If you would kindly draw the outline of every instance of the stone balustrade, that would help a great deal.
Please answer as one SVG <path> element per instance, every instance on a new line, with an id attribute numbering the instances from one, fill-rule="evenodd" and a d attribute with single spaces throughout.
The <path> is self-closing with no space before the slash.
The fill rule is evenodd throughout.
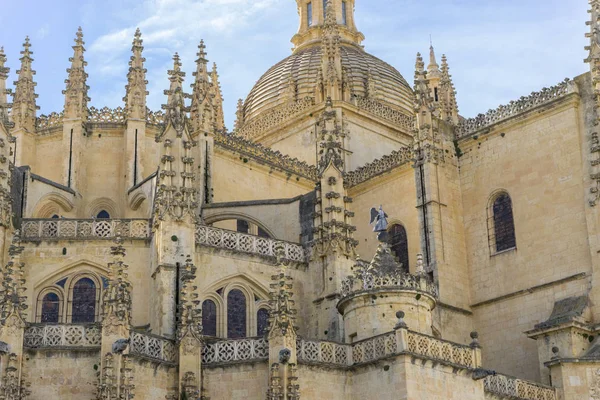
<path id="1" fill-rule="evenodd" d="M 397 342 L 397 338 L 395 332 L 392 332 L 366 339 L 352 344 L 352 364 L 359 364 L 374 361 L 391 355 L 398 354 L 400 346 Z"/>
<path id="2" fill-rule="evenodd" d="M 72 240 L 109 239 L 115 238 L 117 234 L 126 239 L 146 239 L 150 237 L 150 229 L 149 220 L 145 219 L 83 219 L 79 220 L 71 219 L 23 219 L 21 231 L 22 239 L 26 241 L 43 240 L 57 240 L 61 239 Z"/>
<path id="3" fill-rule="evenodd" d="M 507 105 L 502 105 L 495 109 L 491 110 L 484 114 L 480 114 L 474 118 L 466 119 L 459 124 L 457 131 L 457 137 L 460 138 L 470 136 L 490 126 L 526 112 L 539 106 L 547 104 L 566 95 L 577 91 L 576 84 L 571 79 L 566 79 L 562 82 L 549 88 L 544 88 L 538 92 L 533 92 L 531 95 L 522 97 L 518 100 L 512 101 Z"/>
<path id="4" fill-rule="evenodd" d="M 176 363 L 178 356 L 178 346 L 174 341 L 164 338 L 138 332 L 132 331 L 130 337 L 130 354 L 144 358 L 146 358 L 166 363 Z"/>
<path id="5" fill-rule="evenodd" d="M 489 376 L 484 379 L 484 390 L 496 397 L 501 398 L 513 399 L 534 400 L 557 400 L 556 390 L 554 388 L 536 383 L 515 378 L 504 375 L 498 374 Z"/>
<path id="6" fill-rule="evenodd" d="M 285 253 L 284 259 L 291 261 L 304 263 L 306 260 L 306 256 L 304 248 L 298 244 L 250 235 L 203 225 L 196 226 L 196 244 L 201 245 L 231 250 L 239 252 L 271 257 L 275 257 L 275 250 L 279 244 L 283 247 Z"/>
<path id="7" fill-rule="evenodd" d="M 469 346 L 458 344 L 415 332 L 408 331 L 407 350 L 411 353 L 440 361 L 446 362 L 470 368 L 475 368 L 479 367 L 475 363 L 474 349 Z"/>
<path id="8" fill-rule="evenodd" d="M 332 342 L 318 341 L 314 341 L 299 339 L 297 341 L 297 357 L 299 362 L 310 364 L 326 364 L 345 367 L 346 366 L 351 365 L 352 349 L 351 345 Z"/>
<path id="9" fill-rule="evenodd" d="M 204 345 L 202 355 L 202 362 L 205 364 L 215 364 L 257 361 L 269 359 L 269 347 L 266 338 L 245 338 L 243 339 L 229 339 L 209 341 Z"/>
<path id="10" fill-rule="evenodd" d="M 24 338 L 24 346 L 28 348 L 43 348 L 47 349 L 58 348 L 99 348 L 101 344 L 101 328 L 99 324 L 32 324 L 25 329 Z"/>
<path id="11" fill-rule="evenodd" d="M 422 291 L 430 294 L 437 299 L 438 291 L 436 284 L 429 279 L 401 272 L 393 275 L 380 276 L 370 273 L 365 273 L 359 278 L 355 276 L 349 276 L 342 281 L 342 288 L 341 293 L 343 297 L 359 292 L 385 288 L 412 290 Z"/>

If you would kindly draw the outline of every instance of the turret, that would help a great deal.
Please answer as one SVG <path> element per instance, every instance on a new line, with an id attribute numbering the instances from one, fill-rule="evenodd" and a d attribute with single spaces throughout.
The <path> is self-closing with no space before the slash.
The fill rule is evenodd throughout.
<path id="1" fill-rule="evenodd" d="M 429 81 L 429 85 L 431 90 L 431 94 L 433 99 L 436 103 L 440 100 L 439 92 L 440 88 L 440 83 L 442 74 L 436 59 L 435 51 L 432 45 L 430 47 L 430 59 L 429 63 L 427 67 L 427 78 Z"/>
<path id="2" fill-rule="evenodd" d="M 17 72 L 18 76 L 18 80 L 14 82 L 15 86 L 15 90 L 13 95 L 12 120 L 15 125 L 15 132 L 22 130 L 33 135 L 35 131 L 36 111 L 40 108 L 36 105 L 36 100 L 38 96 L 35 92 L 35 87 L 37 84 L 32 80 L 35 73 L 32 69 L 32 64 L 33 60 L 30 56 L 34 53 L 30 51 L 30 44 L 29 37 L 26 37 L 21 53 L 22 57 L 20 58 L 21 66 Z M 20 166 L 19 159 L 16 163 Z"/>
<path id="3" fill-rule="evenodd" d="M 89 113 L 87 104 L 90 100 L 88 93 L 89 87 L 86 83 L 88 75 L 85 71 L 85 67 L 87 64 L 84 59 L 84 52 L 85 52 L 82 29 L 80 26 L 75 37 L 75 44 L 73 47 L 74 53 L 73 57 L 69 59 L 71 63 L 71 67 L 67 69 L 68 77 L 65 81 L 66 85 L 66 89 L 62 92 L 65 96 L 64 119 L 78 119 L 83 121 L 87 121 Z"/>
<path id="4" fill-rule="evenodd" d="M 6 87 L 6 82 L 10 69 L 4 66 L 7 60 L 4 52 L 4 48 L 0 46 L 0 125 L 4 126 L 7 133 L 8 132 L 9 118 L 9 110 L 11 105 L 8 101 L 7 96 L 11 92 Z"/>
<path id="5" fill-rule="evenodd" d="M 213 101 L 211 87 L 211 83 L 207 69 L 206 48 L 202 39 L 197 49 L 199 49 L 196 62 L 197 66 L 196 70 L 193 74 L 195 79 L 194 83 L 190 85 L 192 89 L 191 117 L 192 129 L 195 133 L 207 133 L 212 134 L 214 129 L 216 113 L 213 107 Z"/>
<path id="6" fill-rule="evenodd" d="M 146 153 L 144 150 L 147 112 L 146 97 L 149 93 L 147 90 L 146 70 L 144 66 L 145 59 L 142 54 L 144 49 L 141 32 L 138 27 L 135 33 L 131 48 L 132 54 L 129 64 L 129 71 L 127 75 L 126 95 L 123 99 L 127 118 L 127 127 L 124 139 L 126 174 L 122 191 L 128 194 L 130 188 L 136 185 L 149 175 L 154 169 L 154 165 L 152 171 L 144 171 L 144 157 Z"/>
<path id="7" fill-rule="evenodd" d="M 296 51 L 301 47 L 317 43 L 322 39 L 325 25 L 333 23 L 339 27 L 341 37 L 344 42 L 359 45 L 364 39 L 364 35 L 357 30 L 354 17 L 355 0 L 297 0 L 298 12 L 300 18 L 300 22 L 298 32 L 292 39 Z M 327 15 L 327 8 L 331 5 L 333 13 L 329 19 Z"/>

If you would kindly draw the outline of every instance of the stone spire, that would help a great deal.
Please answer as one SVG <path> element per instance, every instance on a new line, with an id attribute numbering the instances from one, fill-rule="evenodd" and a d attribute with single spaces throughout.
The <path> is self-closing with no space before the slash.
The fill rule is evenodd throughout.
<path id="1" fill-rule="evenodd" d="M 271 276 L 272 283 L 270 285 L 270 297 L 269 304 L 270 308 L 269 319 L 269 337 L 291 335 L 294 339 L 297 335 L 296 318 L 297 312 L 295 308 L 295 303 L 293 299 L 293 283 L 292 279 L 286 272 L 286 267 L 283 260 L 284 252 L 281 248 L 275 249 L 279 270 L 277 274 Z"/>
<path id="2" fill-rule="evenodd" d="M 417 142 L 434 139 L 433 122 L 433 114 L 436 108 L 430 89 L 424 62 L 420 53 L 417 53 L 417 56 L 415 70 L 415 84 L 414 88 L 415 98 L 415 105 L 414 109 L 417 116 L 417 122 L 415 138 Z"/>
<path id="3" fill-rule="evenodd" d="M 71 62 L 71 67 L 67 69 L 68 77 L 65 81 L 66 85 L 66 89 L 61 92 L 65 95 L 64 119 L 80 119 L 86 122 L 89 113 L 87 105 L 89 100 L 88 93 L 89 88 L 86 83 L 88 75 L 85 71 L 85 67 L 87 64 L 84 59 L 84 52 L 85 52 L 82 29 L 80 26 L 76 34 L 75 43 L 73 47 L 74 53 L 73 57 L 68 60 Z"/>
<path id="4" fill-rule="evenodd" d="M 600 122 L 600 24 L 600 0 L 590 0 L 590 8 L 589 12 L 592 20 L 585 23 L 590 27 L 590 32 L 586 33 L 586 37 L 590 40 L 589 45 L 584 48 L 590 53 L 585 61 L 590 67 L 592 86 L 595 101 L 594 108 L 596 114 L 593 126 L 597 126 Z M 600 138 L 597 131 L 593 130 L 589 132 L 592 163 L 590 174 L 591 183 L 589 201 L 590 206 L 594 207 L 600 203 L 600 154 L 593 150 L 600 146 Z"/>
<path id="5" fill-rule="evenodd" d="M 126 95 L 123 99 L 128 118 L 144 120 L 147 112 L 146 101 L 146 97 L 149 93 L 147 90 L 146 70 L 143 63 L 147 60 L 141 55 L 144 49 L 140 29 L 137 27 L 132 44 L 132 55 L 129 64 L 130 67 L 127 76 Z"/>
<path id="6" fill-rule="evenodd" d="M 223 107 L 223 99 L 219 77 L 217 70 L 217 64 L 213 62 L 213 68 L 211 74 L 211 80 L 213 92 L 214 100 L 213 100 L 215 112 L 215 128 L 218 130 L 225 130 Z"/>
<path id="7" fill-rule="evenodd" d="M 11 116 L 12 120 L 15 125 L 15 130 L 23 129 L 31 133 L 35 132 L 36 114 L 36 110 L 40 108 L 36 104 L 36 99 L 38 96 L 35 92 L 36 83 L 32 80 L 35 73 L 32 69 L 32 64 L 33 60 L 30 55 L 34 54 L 30 50 L 31 45 L 28 37 L 26 37 L 21 53 L 22 57 L 20 58 L 21 66 L 17 72 L 18 76 L 18 80 L 14 82 L 15 86 L 15 90 L 13 96 L 13 103 Z"/>
<path id="8" fill-rule="evenodd" d="M 458 118 L 458 107 L 456 97 L 456 92 L 449 69 L 447 59 L 445 55 L 442 55 L 442 61 L 441 76 L 439 88 L 439 98 L 442 117 L 446 121 L 457 125 L 459 121 Z"/>
<path id="9" fill-rule="evenodd" d="M 115 246 L 111 246 L 111 252 L 113 259 L 108 265 L 109 269 L 108 276 L 108 284 L 103 293 L 103 299 L 102 304 L 103 310 L 103 318 L 102 322 L 107 334 L 118 333 L 118 327 L 122 327 L 128 330 L 131 323 L 131 319 L 132 297 L 131 299 L 132 286 L 128 278 L 128 270 L 129 266 L 124 262 L 125 252 L 122 239 L 118 237 L 115 242 Z"/>
<path id="10" fill-rule="evenodd" d="M 185 75 L 185 72 L 181 71 L 181 64 L 179 55 L 176 52 L 173 58 L 174 64 L 173 69 L 168 71 L 170 86 L 169 90 L 165 90 L 164 93 L 167 97 L 167 103 L 161 107 L 165 110 L 165 123 L 174 127 L 177 132 L 177 136 L 180 138 L 185 127 L 186 114 L 189 110 L 185 105 L 185 98 L 189 98 L 189 95 L 185 94 L 182 87 Z"/>
<path id="11" fill-rule="evenodd" d="M 180 274 L 181 284 L 179 309 L 178 311 L 179 321 L 177 333 L 178 340 L 183 341 L 188 338 L 198 342 L 201 340 L 202 330 L 202 312 L 198 298 L 197 288 L 194 284 L 196 277 L 196 267 L 192 262 L 192 258 L 188 255 L 186 261 L 181 270 Z M 184 346 L 188 346 L 191 344 L 185 343 Z"/>
<path id="12" fill-rule="evenodd" d="M 439 68 L 439 64 L 437 62 L 435 52 L 433 45 L 431 45 L 430 48 L 430 60 L 429 64 L 427 68 L 428 73 L 428 77 L 430 80 L 433 79 L 439 79 L 441 76 L 441 72 Z"/>
<path id="13" fill-rule="evenodd" d="M 24 327 L 26 318 L 25 311 L 28 308 L 27 303 L 27 299 L 24 293 L 26 291 L 24 275 L 24 264 L 21 260 L 21 255 L 24 249 L 20 240 L 19 231 L 16 231 L 11 245 L 8 252 L 10 259 L 1 273 L 0 286 L 0 335 L 5 328 L 9 335 L 16 335 L 18 331 Z"/>
<path id="14" fill-rule="evenodd" d="M 244 104 L 242 99 L 240 98 L 237 103 L 236 116 L 234 131 L 238 131 L 243 127 L 244 123 Z"/>
<path id="15" fill-rule="evenodd" d="M 196 64 L 197 66 L 196 70 L 193 74 L 195 81 L 191 84 L 192 90 L 191 116 L 192 130 L 198 132 L 212 133 L 215 122 L 215 112 L 213 104 L 213 93 L 211 90 L 211 83 L 207 67 L 208 61 L 206 57 L 205 45 L 202 39 L 198 47 Z"/>
<path id="16" fill-rule="evenodd" d="M 322 44 L 322 67 L 326 90 L 325 88 L 326 95 L 334 100 L 340 100 L 339 93 L 341 90 L 342 69 L 340 48 L 341 38 L 339 31 L 340 29 L 336 21 L 334 1 L 328 0 L 327 4 L 325 20 L 323 27 Z"/>
<path id="17" fill-rule="evenodd" d="M 0 46 L 0 123 L 6 127 L 8 126 L 9 122 L 9 109 L 11 105 L 8 101 L 7 96 L 11 92 L 6 87 L 6 82 L 10 69 L 4 66 L 7 60 L 4 52 L 4 48 Z"/>

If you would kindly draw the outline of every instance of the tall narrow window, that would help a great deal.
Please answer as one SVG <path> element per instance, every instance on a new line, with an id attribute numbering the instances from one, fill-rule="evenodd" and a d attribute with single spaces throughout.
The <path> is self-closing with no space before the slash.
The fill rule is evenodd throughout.
<path id="1" fill-rule="evenodd" d="M 347 3 L 346 1 L 342 1 L 342 21 L 343 25 L 347 25 Z"/>
<path id="2" fill-rule="evenodd" d="M 96 291 L 97 289 L 94 281 L 88 278 L 82 278 L 73 286 L 72 299 L 72 314 L 71 323 L 90 323 L 95 322 L 96 308 Z"/>
<path id="3" fill-rule="evenodd" d="M 215 302 L 211 300 L 205 300 L 202 305 L 202 318 L 203 334 L 207 336 L 217 336 L 217 308 Z"/>
<path id="4" fill-rule="evenodd" d="M 246 328 L 246 297 L 240 290 L 234 289 L 229 292 L 227 296 L 227 338 L 242 338 L 247 336 Z"/>
<path id="5" fill-rule="evenodd" d="M 249 233 L 249 228 L 250 230 L 249 224 L 248 222 L 244 220 L 238 219 L 237 222 L 237 232 L 244 233 Z"/>
<path id="6" fill-rule="evenodd" d="M 327 6 L 328 0 L 323 0 L 323 12 L 324 20 L 325 20 L 327 12 Z"/>
<path id="7" fill-rule="evenodd" d="M 267 309 L 262 308 L 258 310 L 257 315 L 257 332 L 258 336 L 262 336 L 268 333 L 269 324 L 268 319 L 269 321 L 269 313 Z"/>
<path id="8" fill-rule="evenodd" d="M 50 292 L 45 295 L 42 300 L 41 309 L 41 318 L 40 322 L 45 323 L 58 323 L 60 319 L 60 314 L 59 316 L 60 308 L 60 298 L 56 293 Z"/>
<path id="9" fill-rule="evenodd" d="M 436 86 L 434 89 L 434 98 L 437 103 L 439 100 L 439 94 L 438 89 Z"/>
<path id="10" fill-rule="evenodd" d="M 516 248 L 516 242 L 514 222 L 512 207 L 512 202 L 510 196 L 506 193 L 501 193 L 494 201 L 492 206 L 493 224 L 493 240 L 490 240 L 491 244 L 495 244 L 495 251 L 498 252 L 511 249 Z"/>
<path id="11" fill-rule="evenodd" d="M 312 11 L 312 2 L 309 2 L 307 5 L 307 23 L 309 27 L 312 26 L 313 20 Z"/>
<path id="12" fill-rule="evenodd" d="M 398 224 L 394 224 L 389 230 L 389 243 L 393 254 L 401 265 L 404 271 L 409 272 L 409 256 L 407 234 L 406 230 L 403 225 Z"/>

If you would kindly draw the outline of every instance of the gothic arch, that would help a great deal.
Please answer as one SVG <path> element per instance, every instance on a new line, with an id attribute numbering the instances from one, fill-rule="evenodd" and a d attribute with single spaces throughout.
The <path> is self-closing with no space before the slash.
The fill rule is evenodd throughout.
<path id="1" fill-rule="evenodd" d="M 35 311 L 35 318 L 34 322 L 38 323 L 42 322 L 43 302 L 46 295 L 53 293 L 57 295 L 59 300 L 58 315 L 58 323 L 65 321 L 65 300 L 64 289 L 59 286 L 55 284 L 54 285 L 48 286 L 39 291 L 36 298 Z"/>
<path id="2" fill-rule="evenodd" d="M 103 211 L 109 212 L 110 218 L 119 218 L 122 214 L 120 209 L 116 202 L 106 197 L 101 197 L 103 198 L 98 198 L 89 203 L 86 209 L 86 218 L 95 218 L 97 214 Z"/>
<path id="3" fill-rule="evenodd" d="M 506 189 L 497 189 L 490 195 L 486 209 L 487 215 L 488 242 L 490 250 L 490 254 L 492 255 L 506 251 L 513 250 L 517 248 L 514 212 L 514 206 L 512 198 Z"/>
<path id="4" fill-rule="evenodd" d="M 33 212 L 33 218 L 50 218 L 55 215 L 59 215 L 63 212 L 69 212 L 73 210 L 74 206 L 73 202 L 65 196 L 59 193 L 55 193 L 54 192 L 42 196 L 36 205 Z"/>

